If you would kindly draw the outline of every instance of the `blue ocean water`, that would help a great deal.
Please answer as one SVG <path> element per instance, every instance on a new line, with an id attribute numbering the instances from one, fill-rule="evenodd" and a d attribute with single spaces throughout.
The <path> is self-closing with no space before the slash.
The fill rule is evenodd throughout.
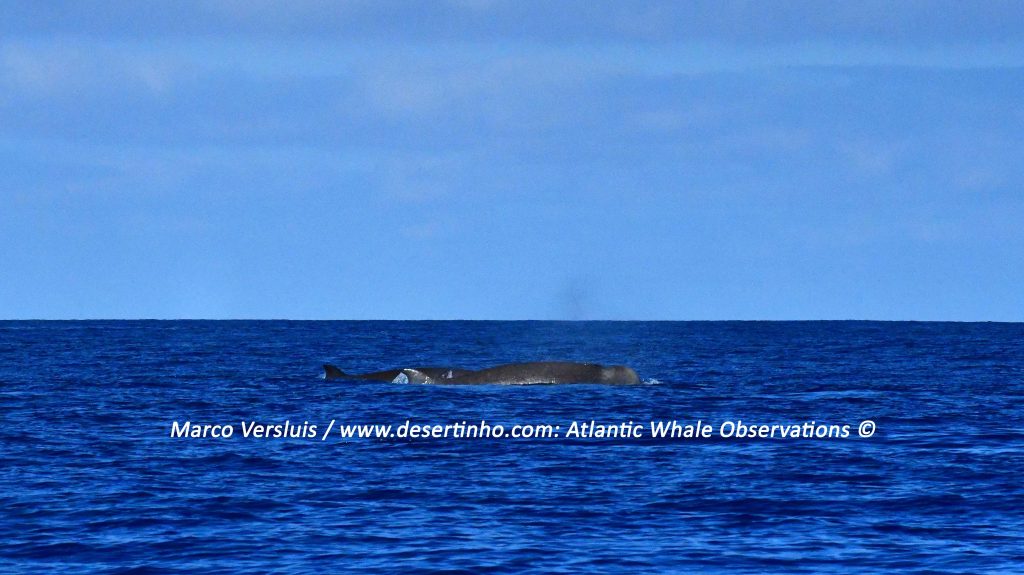
<path id="1" fill-rule="evenodd" d="M 703 573 L 1024 573 L 1024 324 L 841 322 L 567 322 L 15 321 L 0 323 L 0 571 L 14 573 L 321 573 L 325 572 L 570 573 L 698 572 Z M 580 438 L 260 439 L 242 437 L 241 422 L 306 423 L 325 430 L 332 419 L 340 424 L 467 423 L 560 425 L 563 436 L 572 422 L 649 424 L 651 420 L 720 423 L 852 425 L 849 438 Z M 328 361 L 352 372 L 431 364 L 472 368 L 541 358 L 631 364 L 647 385 L 437 386 L 322 380 L 320 365 Z M 232 438 L 170 438 L 173 421 L 233 425 Z M 863 420 L 875 421 L 876 434 L 864 439 L 856 431 Z"/>

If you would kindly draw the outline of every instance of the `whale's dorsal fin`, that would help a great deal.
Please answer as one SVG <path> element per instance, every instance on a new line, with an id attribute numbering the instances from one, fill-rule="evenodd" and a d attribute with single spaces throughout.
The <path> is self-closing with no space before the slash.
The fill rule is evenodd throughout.
<path id="1" fill-rule="evenodd" d="M 325 374 L 325 379 L 343 379 L 348 377 L 348 375 L 337 367 L 331 364 L 324 364 L 323 367 Z"/>
<path id="2" fill-rule="evenodd" d="M 408 380 L 408 383 L 419 384 L 427 384 L 434 383 L 433 379 L 428 376 L 419 370 L 406 368 L 402 370 L 402 374 L 406 376 Z"/>

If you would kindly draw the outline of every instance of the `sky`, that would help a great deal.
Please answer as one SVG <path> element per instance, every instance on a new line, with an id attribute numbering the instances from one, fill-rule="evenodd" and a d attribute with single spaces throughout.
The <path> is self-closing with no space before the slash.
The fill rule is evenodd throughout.
<path id="1" fill-rule="evenodd" d="M 1024 3 L 1009 1 L 754 2 L 727 0 L 685 2 L 442 0 L 428 2 L 268 0 L 0 2 L 0 319 L 142 318 L 433 319 L 832 319 L 1024 321 Z"/>

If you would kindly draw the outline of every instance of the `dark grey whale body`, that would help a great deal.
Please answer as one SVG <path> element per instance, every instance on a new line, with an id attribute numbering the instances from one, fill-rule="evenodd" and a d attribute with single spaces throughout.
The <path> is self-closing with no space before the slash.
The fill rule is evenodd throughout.
<path id="1" fill-rule="evenodd" d="M 329 364 L 324 366 L 326 377 L 330 379 L 362 379 L 416 383 L 465 384 L 544 384 L 599 383 L 621 385 L 639 384 L 640 380 L 634 369 L 624 366 L 607 366 L 589 363 L 557 362 L 529 362 L 502 365 L 480 370 L 464 370 L 449 368 L 408 368 L 384 371 L 361 375 L 350 375 Z"/>

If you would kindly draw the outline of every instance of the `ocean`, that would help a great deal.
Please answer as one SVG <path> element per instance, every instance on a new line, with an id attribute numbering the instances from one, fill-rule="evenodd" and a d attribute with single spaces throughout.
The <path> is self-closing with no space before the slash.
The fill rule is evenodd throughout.
<path id="1" fill-rule="evenodd" d="M 4 321 L 0 323 L 0 567 L 3 573 L 884 573 L 1024 573 L 1024 324 L 879 322 L 103 321 Z M 536 360 L 566 360 L 630 365 L 640 374 L 642 385 L 431 385 L 323 380 L 321 365 L 330 362 L 352 373 L 429 364 L 469 368 Z M 695 436 L 653 437 L 652 423 L 694 430 Z"/>

